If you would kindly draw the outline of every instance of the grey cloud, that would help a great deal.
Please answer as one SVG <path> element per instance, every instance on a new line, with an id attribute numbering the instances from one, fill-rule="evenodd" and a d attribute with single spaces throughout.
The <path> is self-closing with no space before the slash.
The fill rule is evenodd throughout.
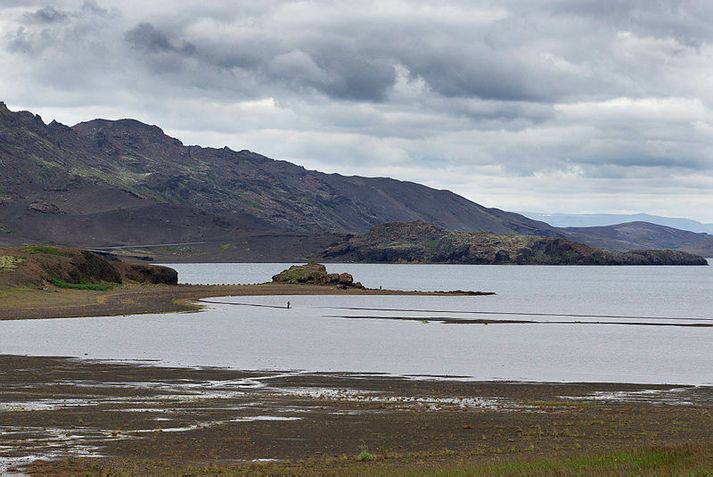
<path id="1" fill-rule="evenodd" d="M 152 52 L 173 52 L 188 55 L 192 55 L 196 53 L 196 47 L 189 42 L 184 42 L 179 46 L 173 44 L 166 34 L 158 29 L 150 23 L 141 23 L 126 33 L 126 39 L 134 47 Z"/>
<path id="2" fill-rule="evenodd" d="M 284 51 L 289 45 L 286 41 L 279 47 L 269 41 L 263 44 L 253 39 L 231 45 L 218 45 L 207 43 L 195 43 L 174 38 L 150 23 L 141 23 L 127 32 L 125 38 L 132 47 L 151 53 L 172 53 L 182 57 L 191 57 L 214 68 L 231 70 L 235 69 L 246 70 L 270 83 L 291 85 L 301 90 L 306 88 L 316 90 L 333 98 L 353 100 L 383 101 L 395 80 L 394 65 L 384 59 L 372 58 L 350 45 L 327 40 L 315 46 L 309 51 L 291 49 Z M 146 58 L 146 62 L 165 62 L 165 59 Z"/>
<path id="3" fill-rule="evenodd" d="M 76 48 L 79 42 L 86 40 L 90 34 L 95 33 L 101 28 L 100 22 L 113 15 L 110 11 L 102 8 L 92 1 L 85 1 L 78 9 L 67 9 L 51 6 L 41 7 L 20 15 L 14 29 L 9 29 L 4 38 L 9 51 L 21 53 L 28 55 L 38 55 L 50 48 L 65 49 Z"/>
<path id="4" fill-rule="evenodd" d="M 38 3 L 4 0 L 0 28 L 0 88 L 9 104 L 36 110 L 51 119 L 89 119 L 85 115 L 132 116 L 160 125 L 190 143 L 252 149 L 334 172 L 391 175 L 453 188 L 477 201 L 495 197 L 508 207 L 507 183 L 532 202 L 551 200 L 563 178 L 575 185 L 567 194 L 590 195 L 590 203 L 611 204 L 609 192 L 635 187 L 639 197 L 649 194 L 665 182 L 668 190 L 708 196 L 713 167 L 713 90 L 709 87 L 713 68 L 713 3 L 690 0 L 542 0 L 411 2 L 388 1 L 357 6 L 348 2 L 217 1 L 107 0 L 100 3 L 66 0 Z"/>
<path id="5" fill-rule="evenodd" d="M 54 7 L 50 6 L 47 6 L 27 15 L 28 20 L 43 23 L 50 23 L 61 22 L 67 19 L 68 15 L 67 13 Z"/>
<path id="6" fill-rule="evenodd" d="M 396 77 L 394 65 L 387 60 L 371 58 L 351 48 L 339 48 L 333 49 L 328 46 L 318 53 L 317 62 L 328 75 L 325 81 L 310 84 L 321 86 L 323 91 L 333 97 L 346 99 L 376 101 L 385 99 L 389 90 L 393 86 Z"/>

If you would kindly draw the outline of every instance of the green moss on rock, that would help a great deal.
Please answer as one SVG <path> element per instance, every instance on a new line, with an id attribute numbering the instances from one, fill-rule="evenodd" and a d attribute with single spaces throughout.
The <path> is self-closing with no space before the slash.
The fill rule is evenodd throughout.
<path id="1" fill-rule="evenodd" d="M 314 262 L 310 262 L 304 265 L 294 265 L 287 269 L 272 277 L 273 283 L 300 284 L 323 285 L 331 285 L 343 288 L 363 288 L 360 282 L 355 283 L 351 274 L 345 273 L 335 274 L 337 273 L 328 273 L 324 265 Z"/>

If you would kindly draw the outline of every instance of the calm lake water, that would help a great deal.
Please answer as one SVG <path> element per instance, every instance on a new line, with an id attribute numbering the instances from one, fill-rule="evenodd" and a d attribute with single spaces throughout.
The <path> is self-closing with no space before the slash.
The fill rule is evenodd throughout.
<path id="1" fill-rule="evenodd" d="M 713 385 L 713 328 L 670 325 L 713 325 L 713 267 L 580 267 L 329 264 L 329 271 L 348 271 L 368 286 L 412 290 L 470 289 L 496 291 L 497 296 L 473 297 L 338 296 L 246 297 L 217 298 L 201 313 L 0 322 L 0 354 L 56 355 L 103 359 L 159 360 L 159 364 L 185 366 L 223 366 L 245 369 L 375 373 L 426 376 L 460 376 L 481 380 L 569 381 L 700 384 Z M 283 264 L 175 264 L 184 283 L 251 283 L 268 281 L 272 275 L 287 267 Z M 485 324 L 477 320 L 498 320 L 502 322 Z M 289 299 L 292 308 L 283 308 Z"/>
<path id="2" fill-rule="evenodd" d="M 476 290 L 497 292 L 497 296 L 481 298 L 475 303 L 497 311 L 532 311 L 548 313 L 582 313 L 713 317 L 713 266 L 689 267 L 666 267 L 530 266 L 421 265 L 371 264 L 326 264 L 329 272 L 348 272 L 367 287 L 400 290 Z M 291 265 L 282 263 L 230 264 L 167 264 L 179 271 L 179 280 L 184 283 L 219 284 L 225 283 L 234 284 L 258 283 L 270 281 L 271 277 Z"/>

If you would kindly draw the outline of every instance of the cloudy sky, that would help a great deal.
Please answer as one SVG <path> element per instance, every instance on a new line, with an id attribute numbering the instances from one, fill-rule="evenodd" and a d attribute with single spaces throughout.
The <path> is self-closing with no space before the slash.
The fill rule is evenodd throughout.
<path id="1" fill-rule="evenodd" d="M 452 190 L 485 205 L 508 209 L 553 212 L 646 212 L 689 217 L 713 223 L 713 16 L 713 2 L 706 0 L 613 0 L 413 1 L 335 2 L 119 0 L 113 1 L 0 1 L 0 98 L 12 109 L 26 109 L 70 125 L 93 117 L 115 118 L 132 117 L 156 125 L 186 143 L 251 150 L 327 172 L 394 177 Z"/>

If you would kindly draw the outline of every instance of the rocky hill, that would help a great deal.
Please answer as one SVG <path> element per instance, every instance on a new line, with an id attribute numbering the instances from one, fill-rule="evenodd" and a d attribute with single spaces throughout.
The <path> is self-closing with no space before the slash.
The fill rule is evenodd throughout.
<path id="1" fill-rule="evenodd" d="M 161 129 L 132 120 L 95 120 L 68 127 L 55 122 L 46 125 L 40 117 L 28 112 L 11 112 L 0 102 L 0 240 L 10 241 L 15 238 L 82 245 L 141 244 L 211 240 L 224 241 L 247 234 L 357 233 L 383 222 L 425 220 L 451 230 L 475 230 L 514 233 L 556 234 L 549 225 L 496 209 L 485 208 L 451 192 L 387 178 L 348 177 L 311 171 L 285 161 L 276 161 L 252 152 L 187 146 L 163 133 Z"/>
<path id="2" fill-rule="evenodd" d="M 679 251 L 663 250 L 647 250 L 624 252 L 615 252 L 598 249 L 562 238 L 518 235 L 500 235 L 489 233 L 451 232 L 424 222 L 419 221 L 408 223 L 388 223 L 374 227 L 366 234 L 353 237 L 342 243 L 329 248 L 323 253 L 326 259 L 339 261 L 403 263 L 507 264 L 574 265 L 707 265 L 706 260 L 698 256 Z"/>
<path id="3" fill-rule="evenodd" d="M 711 236 L 646 224 L 647 230 L 632 234 L 641 224 L 563 230 L 521 215 L 479 205 L 449 191 L 391 179 L 325 174 L 251 152 L 187 146 L 163 133 L 160 128 L 129 119 L 113 121 L 97 119 L 70 127 L 54 122 L 46 125 L 39 116 L 25 111 L 13 112 L 0 102 L 0 244 L 51 243 L 91 248 L 119 245 L 146 245 L 147 252 L 164 258 L 209 260 L 300 260 L 318 257 L 323 247 L 342 240 L 346 234 L 364 233 L 376 224 L 422 220 L 450 231 L 470 231 L 566 238 L 594 246 L 618 250 L 645 248 L 673 248 L 713 254 Z"/>
<path id="4" fill-rule="evenodd" d="M 697 233 L 645 222 L 630 222 L 621 224 L 607 226 L 567 228 L 561 229 L 563 236 L 592 246 L 614 250 L 630 250 L 638 248 L 654 248 L 695 250 L 705 246 L 705 242 L 713 237 L 704 233 Z"/>
<path id="5" fill-rule="evenodd" d="M 151 284 L 178 284 L 177 272 L 169 267 L 143 264 L 126 263 L 118 260 L 101 256 L 91 252 L 77 249 L 43 246 L 26 246 L 13 248 L 0 248 L 0 288 L 11 287 L 53 287 L 103 290 L 117 284 L 128 282 Z"/>

